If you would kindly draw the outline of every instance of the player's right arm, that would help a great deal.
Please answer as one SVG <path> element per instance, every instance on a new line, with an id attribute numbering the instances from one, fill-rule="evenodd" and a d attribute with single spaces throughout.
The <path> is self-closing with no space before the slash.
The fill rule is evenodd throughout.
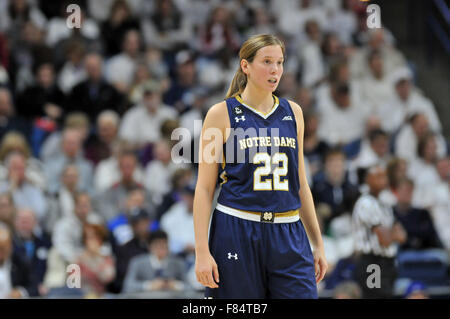
<path id="1" fill-rule="evenodd" d="M 217 265 L 209 250 L 208 239 L 208 230 L 212 207 L 213 198 L 216 186 L 219 166 L 222 159 L 222 148 L 225 141 L 225 133 L 228 126 L 229 128 L 229 118 L 226 106 L 226 102 L 221 102 L 211 107 L 206 116 L 204 121 L 200 139 L 198 176 L 194 200 L 194 215 L 195 249 L 196 263 L 195 268 L 197 279 L 202 285 L 212 288 L 218 288 L 216 282 L 219 282 L 219 275 Z"/>

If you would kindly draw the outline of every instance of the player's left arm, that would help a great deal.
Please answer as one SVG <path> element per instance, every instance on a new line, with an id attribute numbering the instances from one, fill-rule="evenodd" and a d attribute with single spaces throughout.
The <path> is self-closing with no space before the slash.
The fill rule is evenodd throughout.
<path id="1" fill-rule="evenodd" d="M 316 278 L 316 282 L 319 283 L 324 277 L 328 267 L 324 252 L 324 247 L 321 232 L 317 218 L 313 199 L 311 191 L 307 181 L 305 170 L 303 150 L 304 124 L 302 108 L 296 102 L 289 101 L 289 102 L 294 113 L 297 126 L 297 137 L 299 160 L 298 166 L 299 168 L 299 172 L 300 189 L 299 194 L 302 204 L 300 211 L 300 217 L 313 248 Z"/>

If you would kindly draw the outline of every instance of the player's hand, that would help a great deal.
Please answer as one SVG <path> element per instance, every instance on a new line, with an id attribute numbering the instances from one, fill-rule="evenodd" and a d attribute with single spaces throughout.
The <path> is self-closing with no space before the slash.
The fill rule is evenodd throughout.
<path id="1" fill-rule="evenodd" d="M 207 287 L 212 288 L 218 288 L 219 276 L 218 267 L 213 257 L 209 252 L 201 253 L 197 252 L 196 254 L 195 271 L 198 282 Z"/>
<path id="2" fill-rule="evenodd" d="M 321 282 L 321 281 L 324 277 L 326 273 L 328 266 L 323 249 L 314 249 L 313 254 L 314 258 L 315 274 L 316 282 L 317 284 Z"/>

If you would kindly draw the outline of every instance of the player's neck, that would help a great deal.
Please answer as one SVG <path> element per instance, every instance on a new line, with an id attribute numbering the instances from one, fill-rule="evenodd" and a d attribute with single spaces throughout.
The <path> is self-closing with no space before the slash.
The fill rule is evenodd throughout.
<path id="1" fill-rule="evenodd" d="M 261 112 L 265 113 L 269 112 L 272 108 L 274 103 L 272 95 L 272 92 L 266 91 L 262 91 L 255 88 L 248 84 L 242 93 L 241 92 L 241 97 L 244 103 L 252 107 Z"/>

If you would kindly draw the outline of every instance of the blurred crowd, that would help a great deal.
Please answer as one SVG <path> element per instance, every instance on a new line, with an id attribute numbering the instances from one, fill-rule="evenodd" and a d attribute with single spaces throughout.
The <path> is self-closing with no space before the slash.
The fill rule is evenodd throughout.
<path id="1" fill-rule="evenodd" d="M 62 1 L 26 0 L 0 0 L 0 298 L 36 296 L 98 296 L 159 290 L 201 290 L 194 274 L 193 199 L 197 166 L 192 160 L 199 132 L 194 129 L 194 121 L 203 119 L 210 106 L 222 100 L 239 63 L 238 48 L 249 36 L 262 33 L 276 34 L 287 44 L 283 78 L 275 94 L 296 101 L 303 109 L 305 124 L 304 145 L 306 168 L 324 238 L 330 271 L 321 288 L 336 289 L 336 298 L 361 296 L 347 272 L 355 251 L 355 233 L 352 229 L 352 215 L 355 202 L 370 189 L 365 180 L 369 167 L 383 165 L 389 181 L 379 195 L 380 202 L 392 208 L 406 235 L 398 251 L 439 249 L 447 253 L 450 249 L 450 162 L 448 142 L 443 136 L 441 123 L 433 103 L 415 84 L 414 65 L 396 48 L 394 35 L 386 28 L 367 29 L 366 3 L 355 0 L 153 0 L 76 0 Z M 186 164 L 175 164 L 172 159 L 173 131 L 180 127 L 189 129 L 191 140 L 182 141 L 194 151 L 183 154 Z M 69 289 L 67 265 L 78 264 L 81 275 L 81 289 Z M 65 9 L 74 2 L 81 7 L 81 28 L 69 28 L 66 22 L 72 13 Z"/>

